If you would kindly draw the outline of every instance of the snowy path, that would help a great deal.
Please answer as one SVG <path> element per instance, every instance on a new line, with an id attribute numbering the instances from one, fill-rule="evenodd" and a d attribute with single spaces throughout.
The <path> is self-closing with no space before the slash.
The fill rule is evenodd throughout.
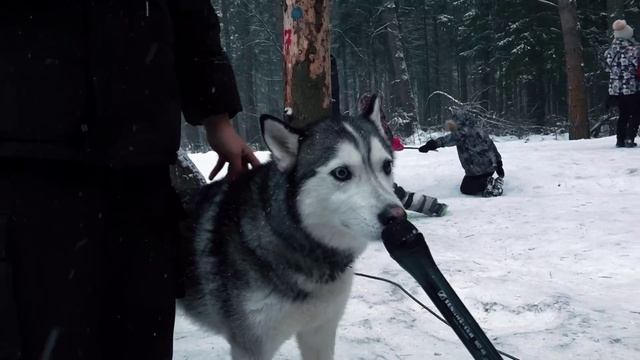
<path id="1" fill-rule="evenodd" d="M 395 169 L 396 181 L 407 189 L 430 194 L 449 204 L 449 212 L 444 218 L 426 218 L 412 213 L 412 221 L 425 235 L 439 267 L 497 347 L 522 359 L 640 359 L 640 149 L 615 149 L 613 138 L 583 141 L 504 142 L 497 145 L 505 160 L 505 197 L 488 199 L 468 197 L 460 194 L 458 188 L 463 174 L 454 147 L 422 155 L 413 149 L 399 153 Z M 336 350 L 336 359 L 471 359 L 453 332 L 391 285 L 356 277 L 349 306 L 339 328 Z M 179 314 L 176 325 L 175 359 L 228 359 L 228 346 L 221 338 L 205 333 Z M 400 283 L 434 309 L 428 298 L 410 277 L 388 257 L 381 243 L 373 243 L 356 265 L 357 271 L 387 277 Z M 276 359 L 299 359 L 296 344 L 290 340 L 279 352 Z M 203 169 L 214 163 L 210 155 L 193 155 L 194 162 Z"/>

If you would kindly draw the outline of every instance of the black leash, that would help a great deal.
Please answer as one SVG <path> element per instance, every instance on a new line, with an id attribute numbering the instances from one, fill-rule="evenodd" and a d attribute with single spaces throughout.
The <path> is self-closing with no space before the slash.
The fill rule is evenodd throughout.
<path id="1" fill-rule="evenodd" d="M 367 274 L 361 273 L 356 272 L 355 275 L 362 277 L 384 282 L 388 283 L 398 288 L 406 295 L 419 305 L 430 313 L 435 317 L 448 326 L 451 327 L 447 320 L 443 318 L 430 308 L 419 300 L 399 284 L 393 281 L 388 279 Z M 497 350 L 500 354 L 510 359 L 515 360 L 521 360 L 514 356 L 500 350 Z"/>
<path id="2" fill-rule="evenodd" d="M 419 150 L 420 147 L 410 146 L 404 146 L 403 149 L 418 150 Z M 438 152 L 438 150 L 436 149 L 432 150 L 429 150 L 433 152 Z"/>
<path id="3" fill-rule="evenodd" d="M 407 220 L 402 220 L 389 225 L 383 230 L 382 237 L 385 247 L 392 258 L 420 284 L 444 318 L 440 317 L 410 294 L 398 284 L 386 279 L 364 274 L 357 274 L 361 276 L 390 283 L 398 287 L 412 299 L 439 319 L 451 327 L 475 360 L 503 360 L 500 354 L 514 360 L 520 360 L 496 349 L 439 270 L 431 254 L 422 234 Z"/>

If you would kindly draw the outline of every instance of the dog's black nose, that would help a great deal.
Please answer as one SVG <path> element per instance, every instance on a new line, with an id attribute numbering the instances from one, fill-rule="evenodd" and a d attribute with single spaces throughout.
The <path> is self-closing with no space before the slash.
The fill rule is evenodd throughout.
<path id="1" fill-rule="evenodd" d="M 406 219 L 406 214 L 405 210 L 401 207 L 396 205 L 388 205 L 383 211 L 378 214 L 378 218 L 381 224 L 385 226 L 389 225 L 397 221 Z"/>

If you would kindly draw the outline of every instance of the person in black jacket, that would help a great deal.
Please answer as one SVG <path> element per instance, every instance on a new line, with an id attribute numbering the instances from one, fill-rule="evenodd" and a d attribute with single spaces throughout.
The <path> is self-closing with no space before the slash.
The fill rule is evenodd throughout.
<path id="1" fill-rule="evenodd" d="M 211 178 L 228 162 L 230 178 L 259 163 L 251 150 L 234 130 L 229 120 L 242 110 L 231 65 L 221 46 L 219 21 L 208 0 L 140 0 L 39 2 L 27 0 L 5 4 L 0 14 L 0 282 L 0 359 L 170 359 L 177 287 L 176 260 L 180 205 L 170 181 L 169 167 L 175 160 L 179 144 L 181 113 L 189 124 L 205 126 L 209 142 L 220 158 L 212 171 Z"/>

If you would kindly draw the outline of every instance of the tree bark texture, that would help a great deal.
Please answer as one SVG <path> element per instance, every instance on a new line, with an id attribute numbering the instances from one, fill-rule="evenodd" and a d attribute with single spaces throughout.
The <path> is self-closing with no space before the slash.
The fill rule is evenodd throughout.
<path id="1" fill-rule="evenodd" d="M 583 65 L 583 54 L 580 36 L 580 31 L 576 9 L 577 5 L 575 0 L 558 0 L 558 7 L 561 21 L 566 60 L 567 82 L 568 113 L 569 121 L 569 136 L 571 140 L 589 138 L 589 127 L 585 87 L 585 79 Z"/>
<path id="2" fill-rule="evenodd" d="M 434 89 L 438 90 L 442 90 L 440 79 L 441 70 L 440 59 L 440 34 L 438 21 L 437 16 L 433 15 L 432 18 L 433 44 L 434 54 L 433 72 L 434 74 L 433 81 L 434 79 Z M 442 104 L 440 96 L 433 96 L 433 104 L 435 111 L 435 124 L 440 125 L 442 117 Z"/>
<path id="3" fill-rule="evenodd" d="M 429 39 L 429 29 L 428 20 L 431 15 L 431 11 L 428 0 L 425 0 L 423 8 L 422 20 L 423 24 L 424 50 L 424 80 L 419 82 L 419 88 L 423 88 L 422 94 L 430 95 L 432 91 L 430 84 L 431 84 L 431 68 L 429 62 L 431 51 Z M 431 110 L 429 104 L 425 101 L 420 101 L 420 103 L 422 110 L 419 118 L 423 125 L 426 124 L 426 120 L 430 119 L 431 115 Z"/>
<path id="4" fill-rule="evenodd" d="M 249 124 L 258 124 L 257 105 L 254 80 L 255 67 L 254 60 L 256 56 L 254 49 L 254 44 L 251 40 L 251 26 L 249 17 L 236 16 L 236 27 L 238 40 L 241 45 L 238 53 L 236 71 L 238 77 L 244 85 L 244 90 L 241 94 L 241 98 L 244 110 L 242 115 L 238 121 L 234 121 L 237 125 L 238 134 L 249 143 L 254 143 L 260 141 L 259 133 L 252 130 Z M 251 8 L 251 3 L 241 3 L 240 11 L 246 11 L 246 13 L 250 13 L 255 10 Z"/>
<path id="5" fill-rule="evenodd" d="M 283 50 L 284 59 L 285 99 L 284 106 L 292 115 L 289 119 L 293 127 L 300 128 L 327 117 L 331 116 L 330 22 L 330 0 L 283 0 L 284 16 Z"/>
<path id="6" fill-rule="evenodd" d="M 399 6 L 396 0 L 387 2 L 386 7 L 387 30 L 386 33 L 388 50 L 391 57 L 390 66 L 391 64 L 391 77 L 389 98 L 392 117 L 392 125 L 400 135 L 406 137 L 412 135 L 413 131 L 413 125 L 417 123 L 417 112 L 406 61 L 405 56 L 406 52 L 405 47 L 402 41 L 402 29 L 398 17 Z"/>

